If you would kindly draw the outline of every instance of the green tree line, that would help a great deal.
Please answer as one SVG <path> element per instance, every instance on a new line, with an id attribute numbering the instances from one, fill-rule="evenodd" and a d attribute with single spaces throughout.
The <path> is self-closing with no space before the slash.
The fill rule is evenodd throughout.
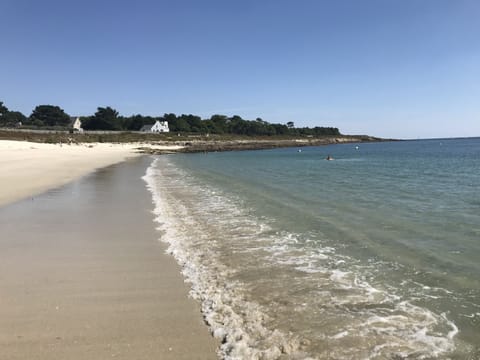
<path id="1" fill-rule="evenodd" d="M 183 133 L 218 134 L 232 134 L 254 136 L 299 135 L 323 136 L 328 135 L 341 135 L 337 127 L 307 127 L 297 128 L 292 121 L 282 124 L 270 123 L 259 118 L 252 120 L 246 120 L 237 115 L 229 116 L 216 114 L 207 119 L 203 119 L 199 116 L 190 114 L 177 115 L 173 113 L 167 113 L 162 116 L 154 117 L 137 114 L 127 117 L 121 116 L 117 110 L 108 107 L 98 107 L 94 115 L 81 117 L 83 129 L 88 130 L 133 131 L 138 131 L 145 125 L 153 124 L 157 121 L 167 121 L 170 131 Z M 17 111 L 11 111 L 0 101 L 0 126 L 6 127 L 19 126 L 19 125 L 40 128 L 50 127 L 63 128 L 68 128 L 71 122 L 70 117 L 64 110 L 57 106 L 49 105 L 38 105 L 28 117 Z"/>

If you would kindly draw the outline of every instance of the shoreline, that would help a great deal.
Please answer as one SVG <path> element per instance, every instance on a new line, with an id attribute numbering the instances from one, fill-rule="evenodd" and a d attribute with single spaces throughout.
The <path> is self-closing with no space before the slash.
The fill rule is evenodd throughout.
<path id="1" fill-rule="evenodd" d="M 166 247 L 159 239 L 161 235 L 155 228 L 152 198 L 142 178 L 151 162 L 150 157 L 142 156 L 96 170 L 67 184 L 41 194 L 34 201 L 24 200 L 0 207 L 0 226 L 2 230 L 0 241 L 0 273 L 7 275 L 0 284 L 2 296 L 0 311 L 3 327 L 0 331 L 0 345 L 3 355 L 12 360 L 29 358 L 38 360 L 55 359 L 104 359 L 112 357 L 119 359 L 215 359 L 218 343 L 204 324 L 198 303 L 188 296 L 189 286 L 185 283 L 179 266 L 173 257 L 165 253 Z"/>
<path id="2" fill-rule="evenodd" d="M 123 161 L 129 158 L 137 157 L 142 155 L 139 149 L 143 144 L 112 144 L 108 143 L 76 144 L 52 144 L 22 141 L 0 140 L 0 166 L 2 170 L 0 176 L 0 207 L 33 196 L 40 194 L 50 189 L 64 185 L 95 170 Z M 177 146 L 158 146 L 153 148 L 158 150 L 177 149 Z"/>
<path id="3" fill-rule="evenodd" d="M 146 145 L 140 149 L 141 153 L 154 154 L 191 153 L 216 152 L 235 151 L 262 150 L 281 148 L 316 146 L 323 146 L 336 144 L 349 143 L 374 142 L 383 141 L 368 137 L 358 137 L 354 138 L 348 137 L 325 137 L 323 138 L 301 139 L 232 139 L 214 140 L 196 139 L 188 141 L 176 141 L 174 142 L 179 148 L 173 151 L 166 149 L 165 150 L 152 148 Z"/>
<path id="4" fill-rule="evenodd" d="M 48 189 L 60 186 L 100 168 L 120 162 L 130 158 L 146 154 L 155 155 L 183 153 L 198 153 L 228 151 L 263 150 L 269 149 L 295 147 L 320 146 L 345 143 L 378 142 L 390 140 L 366 136 L 344 136 L 309 138 L 278 138 L 272 139 L 258 138 L 200 137 L 196 136 L 179 140 L 169 135 L 167 140 L 164 134 L 157 134 L 152 137 L 147 134 L 143 142 L 135 142 L 117 141 L 99 143 L 91 142 L 79 142 L 79 140 L 93 140 L 78 135 L 70 136 L 64 133 L 52 134 L 0 131 L 0 166 L 2 170 L 0 177 L 0 207 L 28 197 L 40 194 Z M 13 140 L 4 140 L 6 132 L 14 135 Z M 123 140 L 116 138 L 118 134 L 114 134 L 112 139 Z M 142 136 L 136 136 L 135 139 L 142 139 Z"/>
<path id="5" fill-rule="evenodd" d="M 386 139 L 365 135 L 306 136 L 245 136 L 226 134 L 222 135 L 214 134 L 150 133 L 126 132 L 117 131 L 103 132 L 70 133 L 63 131 L 52 131 L 46 132 L 31 130 L 10 130 L 0 129 L 0 139 L 20 141 L 29 141 L 37 143 L 64 144 L 82 144 L 99 143 L 120 145 L 125 144 L 136 144 L 139 151 L 143 153 L 150 154 L 192 153 L 203 152 L 257 150 L 292 147 L 318 146 L 347 143 L 399 141 L 395 139 Z"/>

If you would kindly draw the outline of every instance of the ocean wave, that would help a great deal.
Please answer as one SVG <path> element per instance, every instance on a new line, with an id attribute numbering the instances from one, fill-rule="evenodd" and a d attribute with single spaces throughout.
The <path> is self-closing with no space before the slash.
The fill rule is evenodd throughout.
<path id="1" fill-rule="evenodd" d="M 423 307 L 415 305 L 387 286 L 372 283 L 370 270 L 377 264 L 362 264 L 351 257 L 341 254 L 335 247 L 323 245 L 309 233 L 297 234 L 277 229 L 268 218 L 259 219 L 250 213 L 247 203 L 208 184 L 200 183 L 186 171 L 177 167 L 166 157 L 155 159 L 143 178 L 152 194 L 155 214 L 162 241 L 168 243 L 168 252 L 173 255 L 181 266 L 184 277 L 191 285 L 191 296 L 201 303 L 203 315 L 214 336 L 221 340 L 219 356 L 225 359 L 419 359 L 447 358 L 455 350 L 458 327 L 443 314 L 437 314 Z"/>
<path id="2" fill-rule="evenodd" d="M 222 341 L 219 354 L 223 359 L 277 359 L 281 356 L 287 354 L 293 358 L 307 358 L 299 349 L 300 341 L 293 336 L 288 336 L 277 330 L 269 330 L 263 324 L 267 317 L 259 305 L 254 302 L 245 300 L 242 294 L 242 284 L 234 281 L 227 281 L 227 277 L 234 271 L 215 259 L 217 256 L 211 247 L 204 247 L 199 251 L 194 251 L 202 241 L 210 241 L 202 233 L 194 231 L 198 227 L 195 219 L 187 216 L 188 210 L 180 204 L 176 203 L 173 208 L 166 198 L 166 193 L 159 189 L 159 185 L 156 181 L 161 175 L 156 166 L 158 159 L 147 169 L 147 174 L 143 178 L 153 195 L 156 219 L 162 234 L 161 240 L 168 244 L 168 252 L 173 255 L 182 267 L 182 272 L 187 281 L 191 283 L 191 296 L 201 302 L 201 306 L 205 321 L 210 327 L 213 335 Z"/>

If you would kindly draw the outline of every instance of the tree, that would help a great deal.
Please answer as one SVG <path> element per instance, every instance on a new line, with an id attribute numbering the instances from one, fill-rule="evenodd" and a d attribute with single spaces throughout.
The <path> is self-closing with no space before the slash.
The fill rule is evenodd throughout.
<path id="1" fill-rule="evenodd" d="M 15 126 L 20 123 L 22 124 L 26 122 L 27 118 L 26 119 L 25 115 L 20 112 L 16 111 L 11 111 L 2 103 L 4 102 L 0 102 L 0 126 L 10 127 Z"/>
<path id="2" fill-rule="evenodd" d="M 177 132 L 175 131 L 179 131 L 177 127 L 177 116 L 173 113 L 168 113 L 170 114 L 165 113 L 163 117 L 164 121 L 167 121 L 169 126 L 170 131 Z"/>
<path id="3" fill-rule="evenodd" d="M 293 129 L 294 127 L 294 122 L 290 121 L 288 122 L 286 123 L 288 124 L 286 124 L 289 129 Z"/>
<path id="4" fill-rule="evenodd" d="M 289 131 L 289 129 L 286 125 L 280 124 L 274 124 L 272 125 L 275 129 L 275 131 L 277 135 L 287 135 Z"/>
<path id="5" fill-rule="evenodd" d="M 9 112 L 8 108 L 5 106 L 4 106 L 3 102 L 0 101 L 0 126 L 8 126 L 7 119 Z"/>
<path id="6" fill-rule="evenodd" d="M 22 113 L 18 111 L 9 111 L 5 116 L 5 125 L 8 126 L 17 126 L 17 124 L 23 124 L 27 122 L 27 117 Z"/>
<path id="7" fill-rule="evenodd" d="M 170 113 L 168 114 L 164 114 L 163 118 L 169 123 L 171 123 L 172 121 L 172 123 L 176 121 L 177 117 L 174 113 Z"/>
<path id="8" fill-rule="evenodd" d="M 182 114 L 181 117 L 182 118 L 187 122 L 191 132 L 201 132 L 205 130 L 201 119 L 199 116 L 191 115 L 193 114 L 186 115 Z"/>
<path id="9" fill-rule="evenodd" d="M 119 114 L 116 110 L 112 108 L 107 106 L 106 108 L 100 107 L 97 108 L 97 111 L 94 116 L 98 118 L 100 118 L 108 122 L 113 122 L 117 119 Z"/>
<path id="10" fill-rule="evenodd" d="M 86 130 L 121 130 L 121 126 L 119 116 L 118 118 L 119 113 L 114 109 L 110 107 L 102 108 L 104 107 L 98 107 L 96 113 L 85 121 L 85 123 L 82 122 L 83 128 Z"/>
<path id="11" fill-rule="evenodd" d="M 29 118 L 32 123 L 42 124 L 46 126 L 68 126 L 70 122 L 70 116 L 64 112 L 64 110 L 57 106 L 49 105 L 38 105 L 33 111 Z"/>
<path id="12" fill-rule="evenodd" d="M 0 101 L 0 118 L 1 118 L 10 111 L 8 109 L 4 104 L 4 103 Z"/>
<path id="13" fill-rule="evenodd" d="M 154 124 L 156 120 L 155 118 L 148 116 L 143 116 L 139 114 L 126 118 L 120 118 L 124 121 L 121 121 L 121 125 L 122 129 L 132 131 L 139 131 L 144 125 L 149 124 Z"/>
<path id="14" fill-rule="evenodd" d="M 178 117 L 175 123 L 176 127 L 174 131 L 185 132 L 190 132 L 191 130 L 190 126 L 186 120 L 182 117 Z"/>
<path id="15" fill-rule="evenodd" d="M 214 132 L 218 134 L 222 134 L 226 132 L 227 132 L 227 116 L 223 115 L 215 114 L 216 115 L 212 115 L 210 119 L 214 127 Z"/>

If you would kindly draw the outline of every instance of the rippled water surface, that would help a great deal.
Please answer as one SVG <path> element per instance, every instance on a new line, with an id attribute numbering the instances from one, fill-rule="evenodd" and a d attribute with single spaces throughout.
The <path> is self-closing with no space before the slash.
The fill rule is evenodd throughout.
<path id="1" fill-rule="evenodd" d="M 154 198 L 161 239 L 170 244 L 169 249 L 183 266 L 185 276 L 192 284 L 192 295 L 201 301 L 204 314 L 215 335 L 223 340 L 221 351 L 224 359 L 480 359 L 480 185 L 480 138 L 420 141 L 339 145 L 298 149 L 162 156 L 155 159 L 145 178 Z M 326 154 L 331 154 L 336 160 L 325 161 Z"/>

